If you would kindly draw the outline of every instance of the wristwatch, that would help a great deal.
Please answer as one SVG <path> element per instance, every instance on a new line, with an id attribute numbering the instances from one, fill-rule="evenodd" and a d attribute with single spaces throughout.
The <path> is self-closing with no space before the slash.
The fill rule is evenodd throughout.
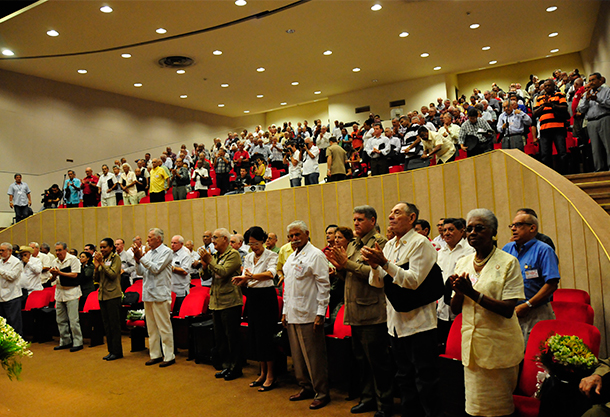
<path id="1" fill-rule="evenodd" d="M 525 304 L 526 302 L 526 304 L 529 308 L 533 308 L 534 307 L 530 302 L 529 300 L 526 300 Z"/>

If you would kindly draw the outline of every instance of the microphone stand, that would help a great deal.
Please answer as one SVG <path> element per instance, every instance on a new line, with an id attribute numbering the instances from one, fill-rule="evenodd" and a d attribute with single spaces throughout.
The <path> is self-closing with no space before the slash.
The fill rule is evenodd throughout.
<path id="1" fill-rule="evenodd" d="M 61 191 L 61 195 L 62 195 L 59 206 L 58 205 L 58 209 L 62 204 L 66 204 L 65 199 L 65 194 L 64 190 L 65 182 L 67 174 L 64 174 Z"/>

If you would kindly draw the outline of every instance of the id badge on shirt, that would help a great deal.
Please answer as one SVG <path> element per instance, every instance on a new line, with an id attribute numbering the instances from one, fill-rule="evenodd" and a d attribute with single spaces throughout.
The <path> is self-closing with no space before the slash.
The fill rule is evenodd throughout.
<path id="1" fill-rule="evenodd" d="M 525 275 L 526 279 L 534 279 L 539 278 L 539 275 L 537 270 L 535 269 L 530 269 L 532 270 L 527 270 L 525 271 Z"/>
<path id="2" fill-rule="evenodd" d="M 297 275 L 300 276 L 303 274 L 304 269 L 302 265 L 298 264 L 297 266 L 296 264 L 294 268 Z"/>
<path id="3" fill-rule="evenodd" d="M 111 260 L 107 260 L 103 263 L 107 266 L 110 266 L 112 262 Z"/>

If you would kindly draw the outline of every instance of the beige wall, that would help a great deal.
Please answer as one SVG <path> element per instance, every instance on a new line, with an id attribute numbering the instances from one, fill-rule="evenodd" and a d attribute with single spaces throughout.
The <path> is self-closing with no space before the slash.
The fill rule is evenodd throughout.
<path id="1" fill-rule="evenodd" d="M 309 126 L 313 126 L 313 120 L 318 119 L 322 120 L 322 124 L 327 124 L 329 119 L 328 112 L 328 99 L 321 99 L 321 100 L 304 104 L 297 105 L 272 111 L 266 113 L 264 128 L 273 124 L 282 127 L 284 122 L 292 122 L 292 126 L 296 128 L 297 122 L 301 122 L 307 119 Z"/>
<path id="2" fill-rule="evenodd" d="M 433 221 L 441 217 L 465 217 L 470 210 L 479 207 L 491 208 L 499 219 L 498 243 L 500 248 L 511 239 L 508 227 L 516 210 L 523 207 L 530 207 L 538 211 L 542 231 L 554 240 L 560 261 L 561 287 L 583 289 L 589 292 L 595 313 L 595 324 L 602 333 L 602 357 L 607 351 L 605 332 L 610 328 L 610 309 L 605 309 L 603 299 L 610 296 L 610 237 L 607 232 L 609 215 L 583 191 L 559 174 L 519 151 L 498 151 L 439 166 L 407 172 L 347 181 L 249 194 L 173 202 L 104 208 L 48 210 L 0 233 L 0 240 L 21 244 L 34 240 L 52 243 L 64 239 L 71 247 L 82 248 L 85 243 L 98 241 L 107 236 L 130 239 L 137 234 L 144 235 L 150 227 L 161 227 L 168 236 L 180 234 L 200 245 L 203 230 L 221 227 L 242 231 L 255 224 L 278 234 L 282 242 L 286 225 L 296 219 L 304 220 L 310 226 L 312 242 L 319 248 L 325 245 L 324 229 L 328 223 L 351 226 L 352 207 L 368 203 L 377 209 L 382 230 L 387 226 L 387 215 L 395 203 L 402 200 L 415 203 L 420 208 L 420 217 Z"/>
<path id="3" fill-rule="evenodd" d="M 548 58 L 509 65 L 497 67 L 493 67 L 483 70 L 459 74 L 457 77 L 459 92 L 469 97 L 475 87 L 482 91 L 491 89 L 491 84 L 495 82 L 505 91 L 507 91 L 511 83 L 520 82 L 525 89 L 530 74 L 537 75 L 540 79 L 549 78 L 554 70 L 559 69 L 568 72 L 576 68 L 582 71 L 584 67 L 579 53 L 571 53 L 571 54 L 552 56 Z"/>
<path id="4" fill-rule="evenodd" d="M 608 79 L 610 75 L 610 3 L 606 1 L 601 3 L 597 22 L 593 32 L 590 46 L 581 52 L 582 59 L 584 64 L 584 68 L 583 75 L 587 75 L 593 72 L 599 72 Z"/>

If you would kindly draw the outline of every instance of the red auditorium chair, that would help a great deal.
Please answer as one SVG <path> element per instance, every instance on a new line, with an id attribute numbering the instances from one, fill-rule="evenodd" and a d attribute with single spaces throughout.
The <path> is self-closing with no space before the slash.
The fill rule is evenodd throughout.
<path id="1" fill-rule="evenodd" d="M 461 361 L 461 342 L 462 314 L 458 314 L 452 324 L 446 343 L 445 353 L 439 356 L 440 386 L 440 390 L 444 393 L 442 399 L 442 408 L 446 416 L 460 416 L 465 415 L 465 401 L 464 372 L 463 365 Z"/>
<path id="2" fill-rule="evenodd" d="M 201 280 L 200 278 L 194 278 L 196 279 L 191 279 L 191 287 L 202 287 Z"/>
<path id="3" fill-rule="evenodd" d="M 55 286 L 50 286 L 52 287 L 47 287 L 42 290 L 48 292 L 51 294 L 49 305 L 49 306 L 53 306 L 55 302 Z"/>
<path id="4" fill-rule="evenodd" d="M 403 172 L 404 170 L 404 169 L 403 165 L 395 165 L 389 167 L 389 173 L 394 173 Z"/>
<path id="5" fill-rule="evenodd" d="M 586 323 L 590 325 L 594 325 L 594 310 L 589 304 L 565 301 L 552 301 L 551 304 L 557 320 L 576 321 Z"/>
<path id="6" fill-rule="evenodd" d="M 553 294 L 553 301 L 560 301 L 577 302 L 581 303 L 590 304 L 590 296 L 587 291 L 576 289 L 560 289 L 562 288 L 556 290 Z"/>
<path id="7" fill-rule="evenodd" d="M 80 314 L 80 323 L 83 337 L 90 338 L 90 347 L 98 346 L 104 343 L 104 330 L 99 301 L 98 298 L 98 289 L 88 295 L 87 299 L 83 308 L 83 310 Z"/>
<path id="8" fill-rule="evenodd" d="M 187 194 L 187 199 L 194 199 L 199 198 L 199 192 L 197 191 L 192 191 L 188 193 Z"/>
<path id="9" fill-rule="evenodd" d="M 208 197 L 217 196 L 221 195 L 220 194 L 220 189 L 218 188 L 213 187 L 209 187 L 208 190 Z"/>
<path id="10" fill-rule="evenodd" d="M 151 196 L 147 195 L 141 199 L 139 203 L 140 204 L 145 204 L 150 203 L 150 197 Z"/>
<path id="11" fill-rule="evenodd" d="M 515 405 L 516 415 L 520 417 L 538 417 L 540 408 L 540 401 L 533 397 L 536 390 L 536 378 L 539 368 L 535 358 L 540 352 L 540 346 L 542 342 L 548 338 L 550 334 L 555 333 L 562 335 L 575 335 L 581 338 L 596 356 L 599 354 L 600 342 L 600 332 L 596 327 L 583 323 L 574 321 L 554 320 L 545 320 L 537 323 L 530 333 L 525 353 L 523 368 L 520 375 L 517 390 L 518 395 L 513 395 Z"/>
<path id="12" fill-rule="evenodd" d="M 141 351 L 146 349 L 145 342 L 145 338 L 148 336 L 145 318 L 144 319 L 138 320 L 127 320 L 126 325 L 130 332 L 131 346 L 131 352 Z M 170 311 L 172 311 L 175 303 L 176 295 L 173 291 L 171 294 L 171 304 Z M 140 280 L 133 284 L 135 285 L 137 282 L 141 282 L 143 280 Z"/>
<path id="13" fill-rule="evenodd" d="M 34 342 L 41 343 L 52 340 L 52 336 L 53 332 L 56 327 L 56 322 L 54 309 L 48 309 L 52 296 L 54 299 L 54 292 L 40 290 L 31 292 L 28 297 L 25 306 L 22 312 L 23 330 L 25 335 L 32 335 Z M 44 308 L 51 311 L 43 311 Z"/>
<path id="14" fill-rule="evenodd" d="M 447 339 L 445 353 L 439 356 L 455 360 L 461 361 L 461 336 L 462 318 L 462 314 L 459 314 L 452 323 L 450 331 Z"/>
<path id="15" fill-rule="evenodd" d="M 199 321 L 203 321 L 204 316 L 207 312 L 210 298 L 209 287 L 193 287 L 185 298 L 180 308 L 178 316 L 172 317 L 172 322 L 175 348 L 188 349 L 189 333 L 189 328 L 191 324 Z"/>
<path id="16" fill-rule="evenodd" d="M 349 397 L 357 397 L 359 394 L 357 367 L 353 353 L 351 339 L 352 335 L 351 330 L 351 326 L 344 324 L 344 306 L 342 304 L 333 323 L 332 333 L 326 335 L 327 341 L 328 365 L 329 379 L 335 383 L 342 384 L 347 384 Z"/>

